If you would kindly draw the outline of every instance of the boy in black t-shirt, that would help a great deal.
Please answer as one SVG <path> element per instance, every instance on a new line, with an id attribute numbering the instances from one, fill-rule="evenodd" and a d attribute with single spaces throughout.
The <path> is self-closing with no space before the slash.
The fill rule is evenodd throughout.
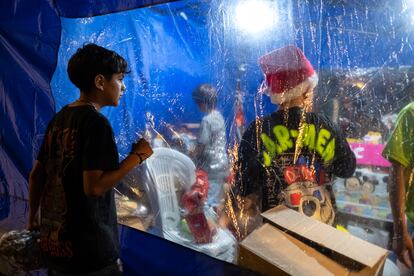
<path id="1" fill-rule="evenodd" d="M 40 151 L 29 178 L 29 211 L 28 230 L 40 226 L 41 238 L 41 248 L 46 258 L 50 275 L 94 273 L 98 275 L 120 275 L 117 224 L 113 188 L 129 171 L 142 162 L 152 154 L 152 150 L 148 142 L 142 139 L 132 145 L 132 152 L 119 164 L 118 153 L 110 123 L 99 111 L 103 106 L 117 106 L 121 97 L 125 90 L 123 79 L 128 70 L 128 64 L 121 56 L 114 52 L 94 44 L 86 44 L 70 58 L 67 71 L 70 79 L 80 90 L 80 98 L 61 109 L 50 122 Z M 40 208 L 40 225 L 37 225 Z"/>
<path id="2" fill-rule="evenodd" d="M 333 223 L 335 214 L 331 198 L 331 192 L 328 186 L 332 175 L 343 177 L 348 177 L 352 175 L 355 169 L 356 163 L 354 155 L 342 134 L 330 121 L 327 117 L 311 112 L 313 91 L 318 79 L 312 66 L 304 55 L 301 50 L 294 46 L 286 46 L 263 56 L 259 60 L 260 66 L 265 75 L 265 83 L 261 88 L 263 92 L 271 98 L 272 103 L 279 105 L 279 110 L 270 115 L 256 120 L 249 126 L 244 134 L 239 148 L 235 189 L 235 194 L 248 205 L 258 205 L 261 212 L 281 204 L 285 205 L 309 216 L 329 224 Z"/>

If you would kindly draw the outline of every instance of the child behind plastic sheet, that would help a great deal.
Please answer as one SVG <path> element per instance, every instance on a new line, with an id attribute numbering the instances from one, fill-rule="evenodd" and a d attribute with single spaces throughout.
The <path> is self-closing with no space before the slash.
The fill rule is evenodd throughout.
<path id="1" fill-rule="evenodd" d="M 28 230 L 40 227 L 40 246 L 48 267 L 48 275 L 111 275 L 121 275 L 117 220 L 113 189 L 129 171 L 146 160 L 153 152 L 148 142 L 142 139 L 132 145 L 130 154 L 120 162 L 112 128 L 109 122 L 100 112 L 101 108 L 108 106 L 118 106 L 121 98 L 126 89 L 123 78 L 129 72 L 126 60 L 115 52 L 94 44 L 85 44 L 70 58 L 67 71 L 70 80 L 79 89 L 80 95 L 77 100 L 65 106 L 54 116 L 49 124 L 40 151 L 29 178 L 29 211 Z M 40 215 L 40 225 L 38 225 L 38 215 Z"/>
<path id="2" fill-rule="evenodd" d="M 325 116 L 312 112 L 313 92 L 318 80 L 312 66 L 301 50 L 294 46 L 286 46 L 260 57 L 259 64 L 265 76 L 265 81 L 261 89 L 279 109 L 271 114 L 256 120 L 246 129 L 239 147 L 235 188 L 236 200 L 257 208 L 258 212 L 267 210 L 281 203 L 304 214 L 329 224 L 333 223 L 335 214 L 331 198 L 332 194 L 328 187 L 331 176 L 348 177 L 353 174 L 356 164 L 355 157 L 343 135 Z M 240 235 L 246 234 L 243 229 L 239 229 Z"/>
<path id="3" fill-rule="evenodd" d="M 224 200 L 224 185 L 225 179 L 228 175 L 228 158 L 226 150 L 226 141 L 225 122 L 221 113 L 216 109 L 217 99 L 217 92 L 215 88 L 208 84 L 201 84 L 193 91 L 192 96 L 200 111 L 206 114 L 202 119 L 197 140 L 197 146 L 192 154 L 196 162 L 197 167 L 202 169 L 207 172 L 209 185 L 207 204 L 215 209 L 219 208 Z"/>

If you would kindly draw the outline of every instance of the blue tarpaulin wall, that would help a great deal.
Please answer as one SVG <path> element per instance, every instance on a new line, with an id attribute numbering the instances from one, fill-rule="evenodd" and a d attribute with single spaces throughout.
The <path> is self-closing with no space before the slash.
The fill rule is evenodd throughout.
<path id="1" fill-rule="evenodd" d="M 0 216 L 5 219 L 10 213 L 10 197 L 24 199 L 28 197 L 27 179 L 48 122 L 56 111 L 77 97 L 78 93 L 66 78 L 66 63 L 72 53 L 85 42 L 95 42 L 118 52 L 127 58 L 133 71 L 126 79 L 127 92 L 118 108 L 105 108 L 103 112 L 113 125 L 121 155 L 128 151 L 131 141 L 144 130 L 148 112 L 153 117 L 155 126 L 180 122 L 197 122 L 201 117 L 191 99 L 191 91 L 199 82 L 212 82 L 219 88 L 220 108 L 229 122 L 232 118 L 234 100 L 235 79 L 242 79 L 242 89 L 246 92 L 244 105 L 247 121 L 251 121 L 257 113 L 254 107 L 255 96 L 262 77 L 257 64 L 257 57 L 277 47 L 290 43 L 302 48 L 317 70 L 338 68 L 352 70 L 356 68 L 379 67 L 395 67 L 412 64 L 413 54 L 411 43 L 413 36 L 412 10 L 402 1 L 382 0 L 352 1 L 277 1 L 283 11 L 280 16 L 280 28 L 269 29 L 260 39 L 250 40 L 228 25 L 226 8 L 237 1 L 147 1 L 131 0 L 125 1 L 3 0 L 0 4 L 0 191 Z M 272 107 L 265 100 L 263 113 L 267 113 Z M 240 63 L 248 69 L 242 71 L 238 70 Z"/>

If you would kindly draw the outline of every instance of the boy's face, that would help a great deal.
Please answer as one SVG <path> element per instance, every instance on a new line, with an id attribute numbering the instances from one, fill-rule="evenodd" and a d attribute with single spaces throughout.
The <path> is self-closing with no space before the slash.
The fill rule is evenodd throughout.
<path id="1" fill-rule="evenodd" d="M 103 94 L 105 105 L 112 106 L 118 106 L 120 98 L 123 95 L 126 88 L 123 80 L 124 78 L 124 74 L 122 73 L 115 73 L 110 80 L 105 80 Z"/>

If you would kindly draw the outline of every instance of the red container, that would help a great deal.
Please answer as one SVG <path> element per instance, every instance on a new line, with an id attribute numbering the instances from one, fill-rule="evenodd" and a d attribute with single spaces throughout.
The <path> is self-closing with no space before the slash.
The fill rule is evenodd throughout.
<path id="1" fill-rule="evenodd" d="M 204 213 L 200 212 L 198 213 L 192 214 L 188 214 L 185 218 L 189 228 L 194 237 L 196 241 L 196 243 L 201 244 L 208 243 L 212 242 L 212 238 L 214 234 L 213 231 L 211 231 Z"/>

